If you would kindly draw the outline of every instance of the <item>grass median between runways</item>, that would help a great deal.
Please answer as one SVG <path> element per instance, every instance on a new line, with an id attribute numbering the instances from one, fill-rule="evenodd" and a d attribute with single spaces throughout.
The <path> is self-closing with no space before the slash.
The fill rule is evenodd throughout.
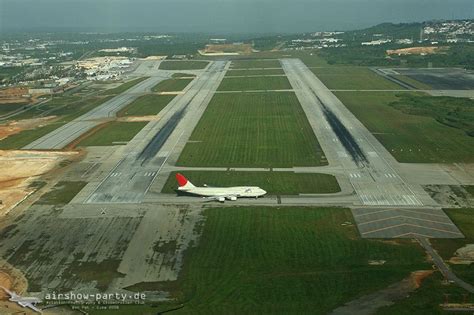
<path id="1" fill-rule="evenodd" d="M 265 90 L 281 90 L 292 89 L 291 85 L 288 80 L 286 76 L 278 76 L 274 77 L 240 77 L 236 78 L 230 77 L 224 78 L 218 88 L 218 91 L 242 91 Z"/>
<path id="2" fill-rule="evenodd" d="M 153 92 L 179 92 L 185 89 L 187 86 L 193 79 L 189 78 L 171 78 L 173 79 L 168 79 L 160 82 L 154 87 L 152 89 Z"/>
<path id="3" fill-rule="evenodd" d="M 109 89 L 102 92 L 101 95 L 118 95 L 124 92 L 141 82 L 149 78 L 147 77 L 141 77 L 143 78 L 139 78 L 126 82 L 115 88 Z"/>
<path id="4" fill-rule="evenodd" d="M 39 200 L 35 203 L 39 204 L 52 205 L 57 205 L 66 204 L 70 202 L 87 184 L 87 182 L 79 181 L 60 181 L 48 192 L 41 196 Z"/>
<path id="5" fill-rule="evenodd" d="M 340 191 L 340 188 L 335 177 L 327 174 L 311 173 L 275 172 L 264 172 L 230 171 L 226 172 L 220 171 L 182 171 L 181 173 L 187 177 L 195 186 L 203 186 L 204 184 L 217 187 L 242 186 L 257 186 L 265 190 L 270 195 L 294 195 L 306 193 L 308 194 L 317 193 L 335 193 Z M 177 187 L 175 177 L 176 171 L 171 174 L 162 190 L 163 193 L 173 193 Z"/>
<path id="6" fill-rule="evenodd" d="M 155 115 L 159 113 L 170 101 L 174 99 L 175 95 L 159 95 L 151 94 L 142 96 L 118 112 L 117 116 L 121 117 L 126 116 L 140 116 Z"/>
<path id="7" fill-rule="evenodd" d="M 165 60 L 160 63 L 159 69 L 164 70 L 193 70 L 204 69 L 209 63 L 210 62 L 204 61 L 181 61 Z"/>
<path id="8" fill-rule="evenodd" d="M 279 92 L 277 93 L 254 93 L 218 94 L 214 95 L 203 116 L 194 130 L 178 161 L 178 165 L 185 166 L 237 167 L 278 167 L 311 166 L 325 165 L 327 162 L 304 112 L 295 94 L 291 92 Z"/>
<path id="9" fill-rule="evenodd" d="M 268 68 L 281 68 L 281 65 L 279 60 L 252 60 L 248 59 L 250 60 L 236 60 L 232 61 L 231 68 L 232 69 L 237 69 Z"/>
<path id="10" fill-rule="evenodd" d="M 148 122 L 112 122 L 104 125 L 99 128 L 81 140 L 76 146 L 109 146 L 119 144 L 125 144 L 133 138 Z"/>
<path id="11" fill-rule="evenodd" d="M 283 75 L 285 74 L 283 70 L 284 69 L 248 69 L 250 70 L 244 69 L 237 69 L 235 70 L 229 70 L 227 71 L 225 76 L 248 76 L 257 75 L 261 76 L 266 75 Z"/>
<path id="12" fill-rule="evenodd" d="M 329 67 L 313 68 L 311 69 L 321 81 L 325 84 L 328 89 L 371 90 L 403 90 L 404 88 L 397 84 L 377 74 L 366 67 L 342 66 L 333 66 Z"/>

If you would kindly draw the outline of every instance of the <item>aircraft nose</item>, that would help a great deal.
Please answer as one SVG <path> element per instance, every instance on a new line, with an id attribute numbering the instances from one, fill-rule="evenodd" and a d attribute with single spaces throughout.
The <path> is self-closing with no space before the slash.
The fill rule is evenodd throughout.
<path id="1" fill-rule="evenodd" d="M 268 194 L 267 193 L 265 190 L 261 189 L 260 188 L 261 192 L 261 196 L 262 195 Z"/>

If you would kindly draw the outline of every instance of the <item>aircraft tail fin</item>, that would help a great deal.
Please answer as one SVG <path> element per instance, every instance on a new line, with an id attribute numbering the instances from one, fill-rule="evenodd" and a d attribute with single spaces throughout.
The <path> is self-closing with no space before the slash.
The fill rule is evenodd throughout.
<path id="1" fill-rule="evenodd" d="M 179 173 L 176 174 L 176 179 L 178 183 L 179 186 L 178 189 L 186 189 L 195 187 L 186 177 Z"/>

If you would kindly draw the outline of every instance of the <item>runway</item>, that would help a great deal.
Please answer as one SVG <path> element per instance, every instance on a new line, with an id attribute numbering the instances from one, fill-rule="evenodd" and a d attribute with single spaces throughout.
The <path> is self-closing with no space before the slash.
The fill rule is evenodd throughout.
<path id="1" fill-rule="evenodd" d="M 409 184 L 398 172 L 398 163 L 393 157 L 367 129 L 317 77 L 313 74 L 300 59 L 281 59 L 282 65 L 317 137 L 331 167 L 340 167 L 346 175 L 358 197 L 360 206 L 383 207 L 395 208 L 394 214 L 383 218 L 369 214 L 365 217 L 365 221 L 358 221 L 362 237 L 391 237 L 407 235 L 421 235 L 425 237 L 463 237 L 458 229 L 440 209 L 440 215 L 444 217 L 442 224 L 450 226 L 444 229 L 422 229 L 416 224 L 412 224 L 408 221 L 416 221 L 420 223 L 420 219 L 400 214 L 396 207 L 405 208 L 437 207 L 436 202 L 418 185 Z M 380 233 L 368 232 L 363 228 L 374 225 Z M 352 210 L 357 222 L 358 213 Z M 378 230 L 378 225 L 383 223 L 384 227 Z M 426 226 L 428 221 L 424 221 L 422 226 Z"/>
<path id="2" fill-rule="evenodd" d="M 190 134 L 199 120 L 206 107 L 226 72 L 226 62 L 219 61 L 213 63 L 186 88 L 183 93 L 175 97 L 160 113 L 160 120 L 149 122 L 129 143 L 115 154 L 121 158 L 113 169 L 108 171 L 108 175 L 94 189 L 86 199 L 84 203 L 140 203 L 156 177 L 174 149 L 185 133 Z"/>
<path id="3" fill-rule="evenodd" d="M 22 148 L 32 150 L 41 150 L 62 149 L 70 143 L 88 131 L 100 124 L 102 119 L 115 117 L 117 112 L 145 93 L 150 91 L 155 85 L 167 78 L 166 73 L 161 76 L 153 76 L 139 83 L 123 93 L 113 98 L 81 116 L 58 128 L 33 142 Z"/>
<path id="4" fill-rule="evenodd" d="M 394 164 L 398 164 L 390 154 L 365 127 L 306 66 L 299 59 L 282 59 L 282 65 L 325 153 L 330 165 L 339 166 L 343 169 L 359 197 L 361 205 L 396 206 L 423 206 L 425 202 L 430 203 L 430 198 L 426 193 L 419 191 L 415 192 L 399 175 Z"/>

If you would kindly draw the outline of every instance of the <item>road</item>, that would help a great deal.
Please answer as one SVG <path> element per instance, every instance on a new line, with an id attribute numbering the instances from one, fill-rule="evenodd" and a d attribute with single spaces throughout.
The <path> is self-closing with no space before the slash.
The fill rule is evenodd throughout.
<path id="1" fill-rule="evenodd" d="M 474 293 L 474 286 L 471 285 L 465 282 L 456 276 L 442 258 L 432 247 L 428 239 L 424 238 L 416 238 L 420 245 L 424 248 L 428 255 L 432 258 L 433 262 L 447 280 L 453 282 L 459 286 L 471 293 Z"/>
<path id="2" fill-rule="evenodd" d="M 170 153 L 175 151 L 178 142 L 182 142 L 181 137 L 185 143 L 187 138 L 183 137 L 184 133 L 190 134 L 196 125 L 225 74 L 227 62 L 218 61 L 213 63 L 186 88 L 183 93 L 175 97 L 160 114 L 161 119 L 151 122 L 115 155 L 121 157 L 117 164 L 109 171 L 107 177 L 100 182 L 86 200 L 85 203 L 140 203 L 164 164 L 168 160 Z"/>

